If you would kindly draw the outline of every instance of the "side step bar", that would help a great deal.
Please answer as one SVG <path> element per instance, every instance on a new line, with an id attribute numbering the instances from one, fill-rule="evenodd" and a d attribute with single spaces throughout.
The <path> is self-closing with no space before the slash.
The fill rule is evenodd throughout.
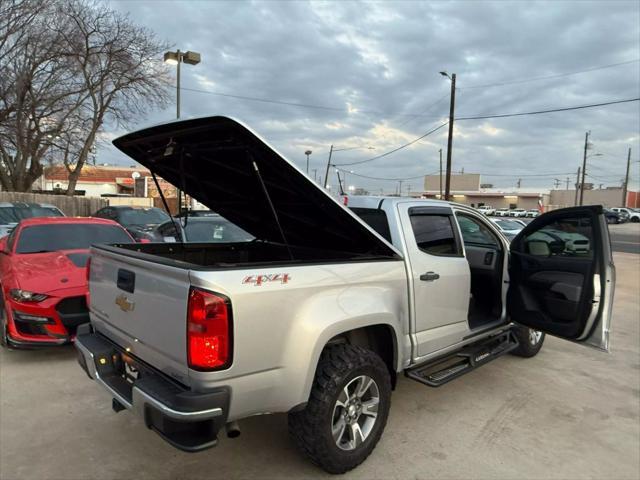
<path id="1" fill-rule="evenodd" d="M 509 352 L 518 347 L 519 343 L 512 331 L 509 330 L 498 335 L 467 346 L 453 353 L 405 370 L 405 375 L 409 378 L 431 387 L 438 387 L 475 369 Z"/>

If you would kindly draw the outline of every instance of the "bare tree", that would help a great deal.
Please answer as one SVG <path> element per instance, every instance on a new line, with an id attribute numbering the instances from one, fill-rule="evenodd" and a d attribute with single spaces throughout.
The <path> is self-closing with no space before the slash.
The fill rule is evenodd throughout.
<path id="1" fill-rule="evenodd" d="M 129 18 L 93 2 L 82 0 L 71 0 L 66 4 L 62 13 L 73 26 L 70 34 L 64 35 L 65 49 L 88 95 L 78 106 L 72 131 L 67 138 L 75 138 L 76 154 L 64 162 L 69 171 L 68 195 L 73 195 L 76 183 L 99 133 L 105 122 L 126 126 L 132 120 L 138 120 L 151 108 L 165 106 L 168 100 L 168 89 L 170 85 L 167 69 L 161 59 L 162 54 L 168 47 L 165 43 L 158 41 L 150 30 L 134 25 Z"/>
<path id="2" fill-rule="evenodd" d="M 43 157 L 60 159 L 69 170 L 69 184 L 67 194 L 72 195 L 80 173 L 106 121 L 122 126 L 133 120 L 137 120 L 151 108 L 164 106 L 167 101 L 169 82 L 166 67 L 160 60 L 165 44 L 157 40 L 153 33 L 132 23 L 130 19 L 107 8 L 103 4 L 89 0 L 60 0 L 50 3 L 34 0 L 11 0 L 11 13 L 15 18 L 17 9 L 22 9 L 22 22 L 18 28 L 14 22 L 0 21 L 0 151 L 0 184 L 7 190 L 28 191 L 43 171 Z"/>

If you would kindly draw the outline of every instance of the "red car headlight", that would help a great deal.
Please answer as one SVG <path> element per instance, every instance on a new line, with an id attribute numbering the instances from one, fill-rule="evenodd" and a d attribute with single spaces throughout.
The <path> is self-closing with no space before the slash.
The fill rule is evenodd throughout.
<path id="1" fill-rule="evenodd" d="M 40 302 L 48 298 L 48 295 L 19 289 L 11 289 L 9 293 L 12 299 L 19 302 L 26 303 L 35 303 Z"/>

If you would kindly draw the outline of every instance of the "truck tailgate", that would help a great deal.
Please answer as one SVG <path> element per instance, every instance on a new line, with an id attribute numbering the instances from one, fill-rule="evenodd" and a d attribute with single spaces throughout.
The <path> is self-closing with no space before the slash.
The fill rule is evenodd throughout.
<path id="1" fill-rule="evenodd" d="M 188 295 L 190 286 L 188 269 L 177 268 L 100 249 L 93 247 L 89 279 L 91 320 L 94 328 L 140 359 L 188 386 L 188 374 L 186 344 L 186 324 Z"/>

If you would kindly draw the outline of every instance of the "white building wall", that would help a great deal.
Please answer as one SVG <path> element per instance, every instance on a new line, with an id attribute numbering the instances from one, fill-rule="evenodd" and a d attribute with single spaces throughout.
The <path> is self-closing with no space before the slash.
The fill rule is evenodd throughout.
<path id="1" fill-rule="evenodd" d="M 103 194 L 114 194 L 118 193 L 116 183 L 110 183 L 82 182 L 78 181 L 76 185 L 76 190 L 84 190 L 87 197 L 99 197 Z M 54 189 L 59 186 L 60 189 L 66 190 L 69 182 L 57 180 L 52 181 L 47 179 L 45 189 Z"/>

